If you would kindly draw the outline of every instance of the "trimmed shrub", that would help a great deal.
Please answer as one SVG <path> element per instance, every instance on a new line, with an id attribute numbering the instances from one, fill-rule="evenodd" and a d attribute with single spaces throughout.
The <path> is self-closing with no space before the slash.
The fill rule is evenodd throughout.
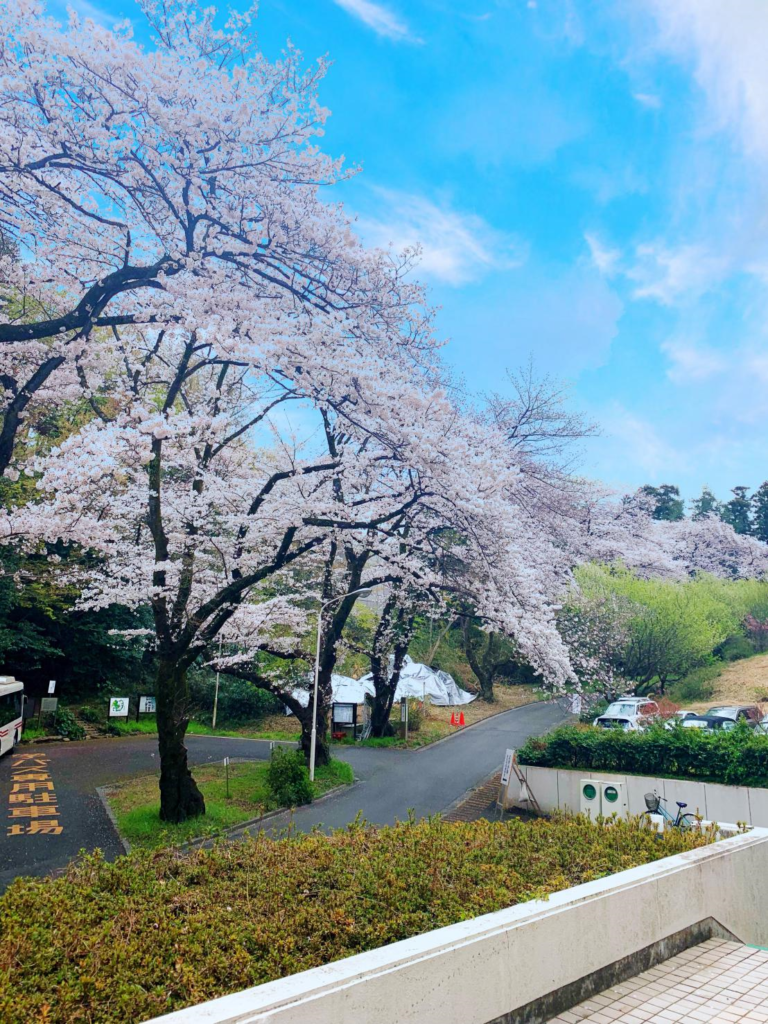
<path id="1" fill-rule="evenodd" d="M 277 746 L 273 749 L 272 756 L 268 769 L 266 780 L 272 801 L 279 807 L 293 807 L 310 803 L 313 797 L 312 786 L 303 755 L 298 751 Z"/>
<path id="2" fill-rule="evenodd" d="M 618 729 L 607 730 L 589 727 L 562 727 L 543 737 L 529 739 L 518 751 L 519 763 L 534 766 L 593 771 L 601 771 L 695 780 L 733 785 L 768 787 L 768 735 L 756 734 L 746 725 L 739 725 L 734 731 L 722 732 L 695 729 L 654 727 L 643 732 L 624 732 Z"/>
<path id="3" fill-rule="evenodd" d="M 5 1024 L 96 1022 L 102 1024 L 133 1024 L 230 992 L 240 990 L 525 901 L 706 844 L 707 836 L 670 829 L 662 838 L 636 821 L 599 826 L 582 818 L 530 821 L 451 823 L 436 818 L 377 829 L 354 823 L 329 835 L 315 833 L 274 840 L 265 835 L 180 856 L 174 851 L 135 854 L 107 864 L 97 855 L 87 856 L 58 878 L 16 880 L 0 900 L 0 1020 Z"/>
<path id="4" fill-rule="evenodd" d="M 73 712 L 69 709 L 65 707 L 59 707 L 55 716 L 54 729 L 57 734 L 63 737 L 75 740 L 84 739 L 86 734 L 84 729 L 76 719 Z"/>

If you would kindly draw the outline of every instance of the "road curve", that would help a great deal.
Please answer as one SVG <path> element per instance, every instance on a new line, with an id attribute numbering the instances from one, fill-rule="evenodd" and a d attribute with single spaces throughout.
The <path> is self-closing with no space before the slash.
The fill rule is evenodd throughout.
<path id="1" fill-rule="evenodd" d="M 0 814 L 5 818 L 0 834 L 0 892 L 19 875 L 43 875 L 63 869 L 80 851 L 100 848 L 108 860 L 122 854 L 122 846 L 96 792 L 95 788 L 158 769 L 157 740 L 152 736 L 23 746 L 0 761 Z M 569 717 L 557 703 L 536 703 L 496 715 L 435 745 L 412 751 L 355 747 L 338 749 L 338 755 L 351 763 L 359 783 L 319 803 L 271 820 L 271 827 L 280 828 L 292 821 L 298 829 L 344 826 L 361 812 L 371 822 L 387 824 L 406 817 L 410 808 L 418 817 L 441 812 L 501 764 L 506 747 L 518 747 L 528 736 L 545 732 Z M 17 816 L 17 805 L 10 802 L 12 777 L 22 771 L 19 755 L 36 754 L 35 763 L 27 765 L 51 780 L 60 834 L 36 833 L 30 819 Z M 198 764 L 230 757 L 268 759 L 269 741 L 189 735 L 187 742 L 191 763 Z"/>

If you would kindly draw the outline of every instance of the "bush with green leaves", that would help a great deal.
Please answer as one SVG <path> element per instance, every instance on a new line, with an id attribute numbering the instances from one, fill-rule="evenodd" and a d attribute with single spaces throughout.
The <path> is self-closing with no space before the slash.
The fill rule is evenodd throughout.
<path id="1" fill-rule="evenodd" d="M 251 683 L 233 676 L 222 674 L 220 680 L 217 714 L 217 724 L 253 721 L 267 715 L 283 712 L 283 706 L 279 699 L 265 690 L 259 689 Z M 190 698 L 196 719 L 207 724 L 211 724 L 215 690 L 215 674 L 207 669 L 193 671 L 189 676 Z"/>
<path id="2" fill-rule="evenodd" d="M 273 750 L 266 780 L 273 805 L 280 807 L 293 807 L 311 803 L 313 796 L 309 775 L 303 755 L 297 750 L 276 746 Z"/>
<path id="3" fill-rule="evenodd" d="M 76 719 L 73 712 L 69 708 L 63 707 L 59 707 L 56 714 L 54 722 L 54 729 L 57 734 L 63 737 L 73 740 L 77 740 L 84 739 L 86 734 L 84 728 Z"/>
<path id="4" fill-rule="evenodd" d="M 84 706 L 79 709 L 79 716 L 84 721 L 93 724 L 98 723 L 103 721 L 104 717 L 99 711 L 92 707 L 88 706 Z"/>
<path id="5" fill-rule="evenodd" d="M 183 856 L 174 851 L 133 854 L 108 864 L 96 855 L 85 857 L 58 878 L 16 880 L 0 900 L 0 1019 L 5 1024 L 96 1022 L 100 1024 L 133 1024 L 197 1003 L 533 899 L 706 844 L 708 836 L 670 829 L 661 839 L 637 821 L 600 826 L 582 818 L 528 821 L 451 823 L 435 818 L 378 829 L 356 823 L 331 834 L 298 834 L 276 841 L 264 834 L 247 841 L 224 843 Z"/>
<path id="6" fill-rule="evenodd" d="M 542 737 L 530 738 L 518 751 L 518 762 L 526 765 L 586 771 L 601 771 L 759 787 L 768 787 L 768 735 L 756 733 L 746 724 L 741 724 L 729 732 L 656 726 L 643 732 L 627 732 L 617 729 L 609 730 L 584 726 L 564 726 Z"/>

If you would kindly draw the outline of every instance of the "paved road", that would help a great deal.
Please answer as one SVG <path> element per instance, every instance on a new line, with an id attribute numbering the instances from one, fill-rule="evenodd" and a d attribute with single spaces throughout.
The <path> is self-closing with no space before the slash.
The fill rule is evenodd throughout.
<path id="1" fill-rule="evenodd" d="M 158 770 L 157 745 L 154 736 L 25 746 L 0 760 L 0 814 L 5 819 L 0 826 L 0 892 L 18 875 L 43 875 L 62 868 L 83 849 L 100 848 L 109 860 L 122 853 L 122 847 L 95 789 L 131 775 Z M 320 803 L 294 812 L 293 823 L 302 830 L 318 824 L 334 828 L 353 820 L 360 810 L 369 821 L 385 824 L 406 816 L 411 807 L 419 817 L 443 810 L 500 764 L 506 747 L 520 745 L 527 736 L 543 732 L 565 719 L 566 713 L 555 704 L 535 704 L 498 715 L 439 744 L 416 751 L 344 747 L 342 757 L 351 763 L 360 783 Z M 192 764 L 220 760 L 225 756 L 264 759 L 269 757 L 269 742 L 219 737 L 189 736 L 187 741 Z M 20 788 L 34 790 L 35 804 L 12 802 L 12 790 L 25 775 L 31 776 Z M 288 823 L 288 815 L 272 820 L 274 828 Z"/>

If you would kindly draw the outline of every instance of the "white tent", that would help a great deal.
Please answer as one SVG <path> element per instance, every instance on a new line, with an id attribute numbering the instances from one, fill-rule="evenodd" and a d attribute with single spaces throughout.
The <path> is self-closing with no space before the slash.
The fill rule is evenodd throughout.
<path id="1" fill-rule="evenodd" d="M 434 706 L 457 706 L 471 703 L 478 696 L 461 689 L 450 674 L 413 661 L 410 657 L 406 655 L 395 694 L 395 702 L 404 697 L 412 697 L 422 700 L 429 700 Z M 367 674 L 359 682 L 369 685 L 372 692 L 373 684 L 371 676 Z"/>
<path id="2" fill-rule="evenodd" d="M 395 703 L 404 697 L 428 700 L 434 706 L 457 706 L 467 704 L 475 700 L 477 695 L 461 689 L 450 674 L 413 661 L 410 657 L 406 656 L 394 698 Z M 332 702 L 363 704 L 367 695 L 374 695 L 373 677 L 369 674 L 357 680 L 335 673 L 332 677 Z M 310 701 L 311 685 L 310 680 L 310 689 L 295 689 L 292 694 L 305 708 Z"/>
<path id="3" fill-rule="evenodd" d="M 368 683 L 363 680 L 354 680 L 353 678 L 337 674 L 332 674 L 332 698 L 334 703 L 351 703 L 360 704 L 364 703 L 366 694 L 373 694 L 374 690 L 372 682 Z M 310 701 L 312 678 L 309 682 L 310 689 L 295 689 L 292 693 L 293 697 L 306 707 Z"/>

